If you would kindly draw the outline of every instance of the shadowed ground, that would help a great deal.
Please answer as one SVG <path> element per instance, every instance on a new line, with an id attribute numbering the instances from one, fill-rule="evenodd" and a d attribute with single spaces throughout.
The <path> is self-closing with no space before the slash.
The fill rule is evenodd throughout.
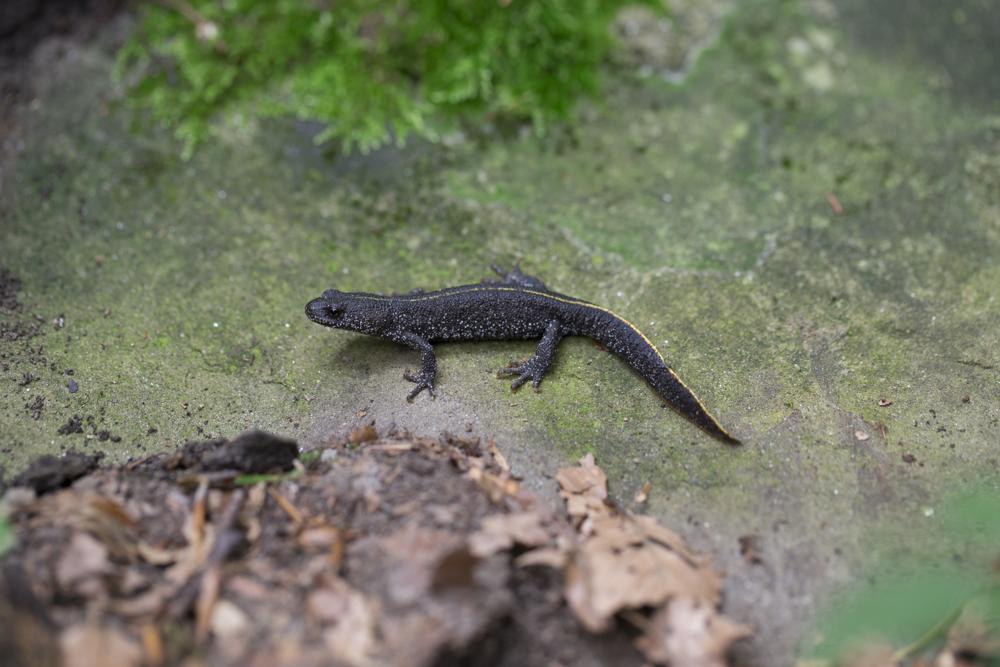
<path id="1" fill-rule="evenodd" d="M 981 483 L 996 492 L 1000 427 L 1000 118 L 988 79 L 1000 44 L 984 2 L 956 3 L 951 16 L 905 12 L 906 29 L 886 35 L 865 2 L 748 3 L 736 9 L 682 85 L 670 84 L 649 67 L 607 83 L 605 98 L 584 105 L 576 131 L 540 140 L 493 131 L 364 156 L 326 157 L 312 145 L 310 126 L 233 118 L 187 163 L 165 132 L 132 133 L 110 77 L 116 26 L 93 46 L 51 39 L 35 51 L 31 98 L 11 114 L 0 172 L 0 242 L 3 252 L 0 431 L 8 471 L 39 454 L 98 448 L 118 460 L 195 438 L 233 434 L 254 425 L 315 443 L 372 420 L 432 435 L 445 430 L 495 437 L 531 487 L 552 493 L 551 474 L 588 451 L 608 473 L 613 494 L 626 501 L 651 481 L 650 511 L 713 555 L 728 574 L 727 613 L 758 628 L 758 637 L 740 650 L 746 665 L 786 665 L 823 595 L 879 558 L 963 558 L 974 567 L 984 555 L 935 539 L 934 509 L 960 484 Z M 585 340 L 565 340 L 540 391 L 512 394 L 493 372 L 535 348 L 531 343 L 441 345 L 438 397 L 406 403 L 402 371 L 419 363 L 414 352 L 310 324 L 301 309 L 324 289 L 398 292 L 479 281 L 492 263 L 520 265 L 555 289 L 613 308 L 640 327 L 745 446 L 733 449 L 713 441 L 670 410 L 625 365 Z M 740 537 L 755 541 L 761 562 L 741 556 Z"/>

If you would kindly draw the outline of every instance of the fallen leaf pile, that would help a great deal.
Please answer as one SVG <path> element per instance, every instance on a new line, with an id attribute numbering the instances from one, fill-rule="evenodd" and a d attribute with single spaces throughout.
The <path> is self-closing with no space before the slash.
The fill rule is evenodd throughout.
<path id="1" fill-rule="evenodd" d="M 691 552 L 678 535 L 656 523 L 651 517 L 634 515 L 612 508 L 607 502 L 606 477 L 589 454 L 578 467 L 560 470 L 557 479 L 570 516 L 578 528 L 579 540 L 571 551 L 566 570 L 566 599 L 581 623 L 591 632 L 602 632 L 613 626 L 615 616 L 628 610 L 628 618 L 643 631 L 635 643 L 649 661 L 674 667 L 723 666 L 729 646 L 735 641 L 751 634 L 749 627 L 732 622 L 718 612 L 721 593 L 721 578 L 711 567 L 708 559 Z M 638 610 L 652 610 L 651 615 L 641 615 Z"/>
<path id="2" fill-rule="evenodd" d="M 299 456 L 294 443 L 254 431 L 234 440 L 189 444 L 173 454 L 152 456 L 116 468 L 73 457 L 64 471 L 51 459 L 19 476 L 3 497 L 3 511 L 15 529 L 16 545 L 0 560 L 0 653 L 5 665 L 128 666 L 186 665 L 417 667 L 436 665 L 623 665 L 722 666 L 729 646 L 750 631 L 719 613 L 721 581 L 706 559 L 653 519 L 620 510 L 608 501 L 606 477 L 589 456 L 556 476 L 566 511 L 522 489 L 495 443 L 448 435 L 429 440 L 398 432 L 379 435 L 372 429 Z"/>

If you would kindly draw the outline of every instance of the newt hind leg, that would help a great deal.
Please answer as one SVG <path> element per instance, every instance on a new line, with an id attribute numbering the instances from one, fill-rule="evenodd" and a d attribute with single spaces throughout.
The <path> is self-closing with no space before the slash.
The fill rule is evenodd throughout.
<path id="1" fill-rule="evenodd" d="M 524 274 L 518 265 L 511 271 L 506 271 L 494 263 L 491 267 L 494 272 L 501 277 L 501 284 L 511 285 L 524 288 L 533 289 L 548 290 L 543 281 L 538 278 Z"/>
<path id="2" fill-rule="evenodd" d="M 512 362 L 508 367 L 497 370 L 497 376 L 501 378 L 515 377 L 510 388 L 515 391 L 530 380 L 534 389 L 538 389 L 544 375 L 548 370 L 554 358 L 556 347 L 563 336 L 562 325 L 554 319 L 548 325 L 534 355 L 525 362 Z"/>

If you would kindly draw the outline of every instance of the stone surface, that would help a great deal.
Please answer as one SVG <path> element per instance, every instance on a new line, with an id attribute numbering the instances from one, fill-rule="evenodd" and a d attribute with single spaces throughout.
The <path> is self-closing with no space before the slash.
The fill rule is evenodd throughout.
<path id="1" fill-rule="evenodd" d="M 115 29 L 96 43 L 48 40 L 34 52 L 32 98 L 15 111 L 0 171 L 0 265 L 21 281 L 18 309 L 0 312 L 5 334 L 0 344 L 0 445 L 7 470 L 21 469 L 30 457 L 89 447 L 120 460 L 195 439 L 231 437 L 251 426 L 313 442 L 372 421 L 430 435 L 444 430 L 493 436 L 530 486 L 551 492 L 556 469 L 590 451 L 608 473 L 613 495 L 626 502 L 650 481 L 649 510 L 714 556 L 727 573 L 726 609 L 735 619 L 757 625 L 759 637 L 740 648 L 742 665 L 787 665 L 822 599 L 878 559 L 953 558 L 955 547 L 936 538 L 934 511 L 956 488 L 977 483 L 997 493 L 1000 420 L 1000 133 L 995 74 L 1000 32 L 986 2 L 951 2 L 951 12 L 890 11 L 856 1 L 742 2 L 727 17 L 718 39 L 679 85 L 640 65 L 609 78 L 603 98 L 582 105 L 576 129 L 543 139 L 492 132 L 362 156 L 330 156 L 311 144 L 311 126 L 230 117 L 188 163 L 168 134 L 153 127 L 134 133 L 111 75 Z M 302 313 L 305 302 L 325 289 L 399 292 L 479 281 L 492 263 L 520 265 L 556 289 L 611 307 L 642 328 L 745 446 L 720 446 L 672 412 L 625 365 L 585 340 L 565 340 L 540 392 L 511 393 L 493 371 L 534 351 L 532 342 L 440 345 L 438 397 L 406 403 L 402 371 L 420 362 L 411 350 L 312 325 Z M 760 560 L 741 557 L 740 538 L 749 535 Z M 987 556 L 970 548 L 959 554 L 971 567 Z"/>

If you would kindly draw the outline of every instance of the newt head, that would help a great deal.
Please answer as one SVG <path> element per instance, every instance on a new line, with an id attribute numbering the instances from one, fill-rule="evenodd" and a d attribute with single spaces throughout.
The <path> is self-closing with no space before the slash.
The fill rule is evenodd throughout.
<path id="1" fill-rule="evenodd" d="M 312 321 L 322 325 L 336 328 L 344 313 L 342 293 L 332 290 L 326 290 L 321 297 L 310 301 L 306 306 L 306 315 Z"/>
<path id="2" fill-rule="evenodd" d="M 322 296 L 308 302 L 305 309 L 306 316 L 314 322 L 324 326 L 378 336 L 391 320 L 387 304 L 367 298 L 369 295 L 342 292 L 330 289 L 323 292 Z"/>

